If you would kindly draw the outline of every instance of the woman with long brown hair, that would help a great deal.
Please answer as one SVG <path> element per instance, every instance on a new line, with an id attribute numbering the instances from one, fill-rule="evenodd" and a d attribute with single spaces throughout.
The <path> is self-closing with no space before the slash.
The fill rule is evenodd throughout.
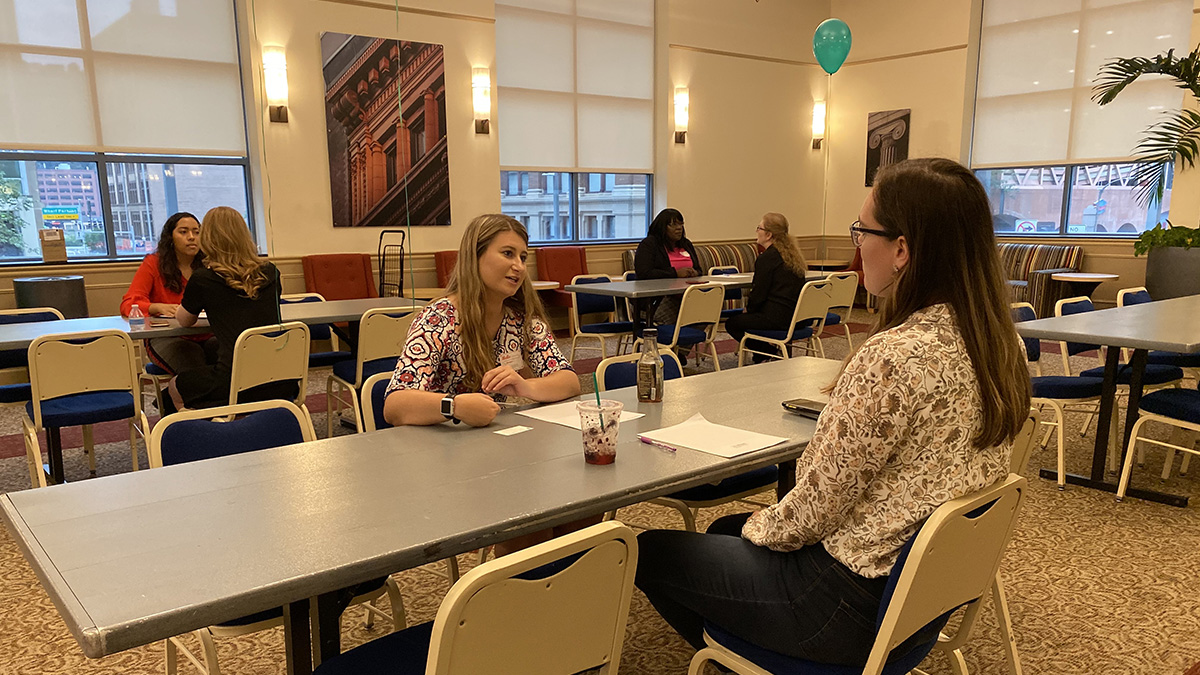
<path id="1" fill-rule="evenodd" d="M 767 212 L 756 229 L 756 243 L 765 250 L 756 258 L 752 289 L 747 299 L 745 312 L 731 317 L 726 321 L 726 332 L 739 343 L 748 330 L 786 330 L 792 318 L 806 276 L 806 262 L 795 240 L 789 233 L 789 224 L 783 213 Z M 751 342 L 749 347 L 757 352 L 768 348 L 762 343 Z M 755 352 L 753 359 L 756 364 L 768 358 Z"/>
<path id="2" fill-rule="evenodd" d="M 755 513 L 718 519 L 706 534 L 655 530 L 640 535 L 637 583 L 668 622 L 699 649 L 706 620 L 749 642 L 792 657 L 823 663 L 862 667 L 870 651 L 883 591 L 901 549 L 939 505 L 1006 478 L 1013 441 L 1029 411 L 1030 383 L 1022 347 L 1009 314 L 1004 275 L 997 255 L 987 194 L 969 169 L 947 159 L 907 160 L 881 170 L 850 234 L 862 253 L 866 289 L 883 299 L 878 322 L 869 337 L 846 360 L 810 442 L 797 464 L 796 485 L 779 503 Z M 929 636 L 919 634 L 891 652 L 896 659 Z"/>
<path id="3" fill-rule="evenodd" d="M 246 329 L 280 322 L 279 301 L 281 290 L 279 273 L 273 264 L 260 259 L 246 223 L 239 212 L 229 207 L 215 207 L 205 215 L 200 232 L 200 247 L 205 256 L 203 267 L 196 270 L 184 292 L 176 317 L 182 326 L 192 326 L 204 310 L 218 343 L 218 359 L 213 365 L 180 372 L 170 383 L 171 400 L 176 407 L 201 408 L 228 405 L 234 345 L 242 332 Z M 291 382 L 274 382 L 247 390 L 238 398 L 242 402 L 280 398 L 290 401 L 296 397 L 298 384 Z"/>

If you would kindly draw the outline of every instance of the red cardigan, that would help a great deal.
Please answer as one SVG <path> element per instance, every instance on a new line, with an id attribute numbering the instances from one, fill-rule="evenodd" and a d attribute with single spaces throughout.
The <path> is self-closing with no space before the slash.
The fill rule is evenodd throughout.
<path id="1" fill-rule="evenodd" d="M 120 314 L 127 317 L 135 302 L 145 316 L 149 316 L 149 306 L 153 303 L 179 304 L 182 297 L 182 290 L 177 293 L 166 288 L 159 270 L 157 254 L 153 253 L 146 256 L 137 270 L 127 293 L 123 296 L 120 306 Z M 186 289 L 187 278 L 185 278 L 183 284 Z"/>

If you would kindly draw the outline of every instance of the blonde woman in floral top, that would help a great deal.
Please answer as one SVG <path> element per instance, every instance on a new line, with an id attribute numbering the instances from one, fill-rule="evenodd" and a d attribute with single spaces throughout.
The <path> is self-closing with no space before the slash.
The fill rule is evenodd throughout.
<path id="1" fill-rule="evenodd" d="M 641 534 L 637 582 L 664 618 L 697 648 L 702 647 L 705 620 L 749 642 L 789 656 L 822 663 L 863 666 L 870 651 L 884 586 L 902 547 L 939 505 L 987 486 L 1007 476 L 1011 444 L 1029 409 L 1030 387 L 1022 346 L 1010 319 L 1004 276 L 997 258 L 987 195 L 970 171 L 947 159 L 909 160 L 881 170 L 850 234 L 862 254 L 865 287 L 884 301 L 873 333 L 846 361 L 812 439 L 798 463 L 796 486 L 777 504 L 756 513 L 719 519 L 705 534 L 654 530 Z M 927 637 L 919 634 L 891 652 L 898 658 Z"/>

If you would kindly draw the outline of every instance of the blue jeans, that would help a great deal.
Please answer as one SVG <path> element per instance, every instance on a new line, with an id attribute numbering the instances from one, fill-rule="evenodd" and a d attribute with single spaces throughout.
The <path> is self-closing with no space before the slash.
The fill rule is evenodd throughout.
<path id="1" fill-rule="evenodd" d="M 829 664 L 860 665 L 866 662 L 876 635 L 876 618 L 887 578 L 868 579 L 852 572 L 817 544 L 786 554 L 752 544 L 739 535 L 748 513 L 718 519 L 705 534 L 668 530 L 646 531 L 639 536 L 639 555 L 636 583 L 667 622 L 697 649 L 704 647 L 703 626 L 706 620 L 753 644 L 788 656 Z"/>

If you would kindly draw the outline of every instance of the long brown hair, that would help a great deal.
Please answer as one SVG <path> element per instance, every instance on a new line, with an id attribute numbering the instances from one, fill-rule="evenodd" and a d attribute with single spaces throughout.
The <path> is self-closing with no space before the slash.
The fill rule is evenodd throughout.
<path id="1" fill-rule="evenodd" d="M 802 279 L 804 278 L 807 270 L 806 261 L 795 240 L 789 233 L 789 223 L 784 215 L 776 212 L 768 212 L 762 216 L 762 227 L 773 236 L 772 245 L 780 254 L 786 266 Z"/>
<path id="2" fill-rule="evenodd" d="M 941 302 L 950 305 L 977 378 L 982 406 L 982 425 L 972 444 L 983 449 L 1015 438 L 1029 413 L 1031 386 L 1026 363 L 1010 312 L 1005 276 L 997 252 L 989 203 L 984 188 L 968 168 L 946 158 L 909 159 L 878 171 L 874 187 L 874 216 L 891 241 L 904 235 L 909 249 L 909 263 L 897 273 L 890 295 L 884 298 L 872 334 L 901 325 L 916 311 Z"/>
<path id="3" fill-rule="evenodd" d="M 248 226 L 240 213 L 231 207 L 220 206 L 207 211 L 201 227 L 200 246 L 205 255 L 204 264 L 223 278 L 227 285 L 252 299 L 257 297 L 258 291 L 269 282 L 264 269 L 265 263 L 260 260 L 255 246 L 250 236 Z"/>
<path id="4" fill-rule="evenodd" d="M 447 295 L 457 295 L 456 311 L 459 317 L 459 332 L 466 363 L 465 380 L 470 388 L 479 389 L 484 373 L 495 367 L 493 336 L 488 334 L 484 324 L 486 289 L 479 273 L 478 260 L 498 234 L 508 231 L 515 232 L 528 245 L 528 234 L 523 225 L 515 219 L 501 214 L 485 214 L 475 218 L 469 223 L 461 241 L 457 262 L 446 289 Z M 539 319 L 548 326 L 549 322 L 542 304 L 533 288 L 530 277 L 526 273 L 520 287 L 515 294 L 504 301 L 505 306 L 524 316 L 521 340 L 522 360 L 528 364 L 533 321 Z"/>
<path id="5" fill-rule="evenodd" d="M 159 271 L 164 287 L 175 293 L 181 293 L 184 288 L 184 278 L 181 271 L 173 237 L 174 232 L 180 221 L 189 218 L 199 223 L 199 219 L 189 212 L 178 212 L 169 217 L 162 228 L 156 251 Z M 204 256 L 202 250 L 196 254 L 191 262 L 191 269 L 195 270 L 202 266 Z"/>

